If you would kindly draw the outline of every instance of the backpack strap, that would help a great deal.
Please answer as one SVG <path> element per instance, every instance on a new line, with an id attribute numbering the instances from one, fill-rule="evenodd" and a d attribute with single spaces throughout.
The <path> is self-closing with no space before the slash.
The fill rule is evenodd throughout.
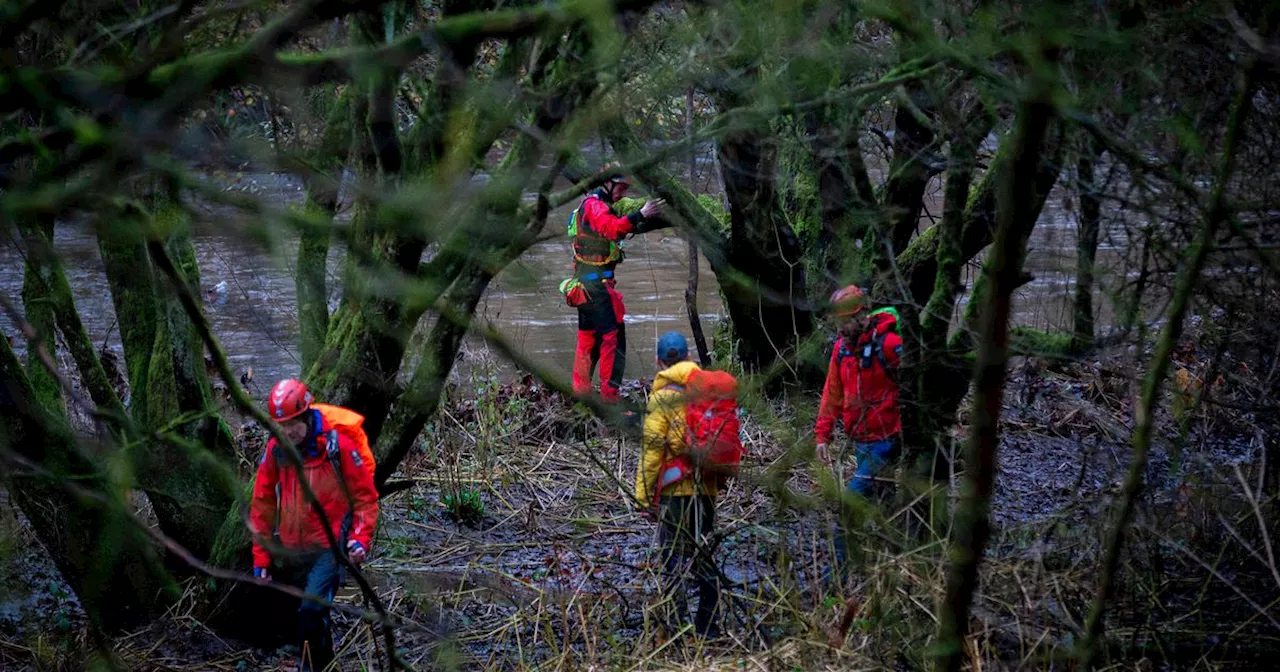
<path id="1" fill-rule="evenodd" d="M 341 489 L 348 501 L 349 507 L 342 520 L 338 538 L 340 543 L 344 548 L 353 523 L 353 502 L 348 488 L 342 474 L 341 463 L 341 449 L 337 429 L 330 429 L 325 433 L 326 445 L 326 456 L 334 472 L 335 477 Z M 318 502 L 313 505 L 318 507 Z"/>
<path id="2" fill-rule="evenodd" d="M 345 485 L 342 473 L 340 461 L 341 458 L 338 433 L 336 429 L 331 429 L 325 434 L 326 442 L 326 455 L 333 469 L 335 476 L 339 482 L 345 489 Z"/>
<path id="3" fill-rule="evenodd" d="M 324 435 L 326 446 L 326 456 L 332 467 L 336 478 L 343 487 L 345 489 L 340 462 L 340 450 L 338 437 L 338 433 L 336 429 L 329 429 Z M 270 444 L 272 453 L 277 462 L 277 465 L 282 467 L 286 465 L 281 455 L 280 447 L 273 437 Z"/>
<path id="4" fill-rule="evenodd" d="M 872 338 L 868 345 L 871 349 L 871 354 L 879 363 L 881 367 L 894 385 L 899 385 L 896 369 L 889 364 L 884 353 L 884 343 L 889 333 L 887 331 Z M 842 339 L 837 357 L 837 363 L 842 364 L 846 358 L 858 356 L 857 352 L 849 348 L 847 344 Z M 862 369 L 862 360 L 859 356 L 858 367 Z"/>

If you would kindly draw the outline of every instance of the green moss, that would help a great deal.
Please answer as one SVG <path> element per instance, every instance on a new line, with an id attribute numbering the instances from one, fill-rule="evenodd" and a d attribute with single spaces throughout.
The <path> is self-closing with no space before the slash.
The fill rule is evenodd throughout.
<path id="1" fill-rule="evenodd" d="M 778 200 L 787 223 L 806 245 L 814 243 L 822 231 L 822 216 L 813 153 L 803 140 L 790 127 L 790 122 L 786 122 L 786 126 L 779 129 L 780 145 L 778 155 L 779 174 L 776 180 Z"/>
<path id="2" fill-rule="evenodd" d="M 327 227 L 304 229 L 300 234 L 297 258 L 295 287 L 298 300 L 300 351 L 303 371 L 309 369 L 318 359 L 322 351 L 329 325 L 329 309 L 327 299 L 327 281 L 326 270 L 331 234 Z M 332 212 L 322 212 L 322 208 L 312 200 L 313 193 L 308 192 L 307 212 L 316 216 L 331 218 Z"/>
<path id="3" fill-rule="evenodd" d="M 1067 357 L 1072 353 L 1072 338 L 1070 333 L 1056 333 L 1025 327 L 1014 327 L 1010 333 L 1010 347 L 1013 353 L 1047 357 Z"/>
<path id="4" fill-rule="evenodd" d="M 37 342 L 55 362 L 57 354 L 54 298 L 48 290 L 48 268 L 45 263 L 46 255 L 31 252 L 26 259 L 22 292 L 23 306 L 26 320 L 35 331 L 38 338 Z M 60 384 L 54 374 L 47 369 L 35 351 L 34 343 L 27 346 L 27 375 L 34 390 L 34 396 L 43 407 L 64 417 L 65 411 Z M 19 228 L 28 240 L 37 235 L 48 235 L 52 233 L 53 221 L 50 219 L 39 224 L 28 221 L 19 223 Z"/>
<path id="5" fill-rule="evenodd" d="M 634 197 L 624 197 L 613 204 L 614 211 L 620 215 L 625 216 L 633 213 L 639 210 L 643 205 L 646 199 Z"/>
<path id="6" fill-rule="evenodd" d="M 701 194 L 696 197 L 697 202 L 711 215 L 720 226 L 720 233 L 725 234 L 729 233 L 730 223 L 730 216 L 722 200 L 718 196 L 710 194 Z"/>

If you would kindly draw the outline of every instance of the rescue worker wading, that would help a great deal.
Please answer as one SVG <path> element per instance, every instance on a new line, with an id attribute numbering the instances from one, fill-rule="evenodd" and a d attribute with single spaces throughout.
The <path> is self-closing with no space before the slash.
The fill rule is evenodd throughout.
<path id="1" fill-rule="evenodd" d="M 898 459 L 901 427 L 897 378 L 902 352 L 902 339 L 896 332 L 897 320 L 893 311 L 868 312 L 868 299 L 857 286 L 849 286 L 836 291 L 831 298 L 835 317 L 844 319 L 833 347 L 815 428 L 816 451 L 819 458 L 830 465 L 829 448 L 837 419 L 841 420 L 856 457 L 856 472 L 847 484 L 847 490 L 865 498 L 883 498 L 892 492 L 892 485 L 876 479 L 885 466 Z M 836 561 L 843 571 L 845 549 L 843 529 L 836 529 Z"/>
<path id="2" fill-rule="evenodd" d="M 697 635 L 715 636 L 715 614 L 719 599 L 718 572 L 707 548 L 715 526 L 715 498 L 719 491 L 716 479 L 702 479 L 678 466 L 687 450 L 686 413 L 686 387 L 692 374 L 702 369 L 688 359 L 688 343 L 680 333 L 670 332 L 660 337 L 657 347 L 659 372 L 655 376 L 652 393 L 649 399 L 642 438 L 642 452 L 637 468 L 635 497 L 648 511 L 657 498 L 659 524 L 657 544 L 664 571 L 663 594 L 678 613 L 666 623 L 673 630 L 682 627 L 689 617 L 686 578 L 690 578 L 699 595 L 694 625 Z"/>
<path id="3" fill-rule="evenodd" d="M 583 396 L 591 392 L 593 372 L 598 364 L 602 398 L 606 401 L 617 401 L 624 371 L 626 346 L 623 296 L 615 290 L 614 269 L 623 258 L 619 243 L 626 235 L 647 232 L 646 220 L 660 214 L 664 203 L 661 199 L 647 201 L 640 210 L 626 217 L 618 217 L 611 206 L 626 194 L 630 184 L 622 175 L 614 174 L 600 187 L 587 196 L 571 217 L 570 228 L 574 258 L 574 275 L 586 291 L 586 302 L 578 307 L 578 329 L 573 371 L 573 390 L 576 395 Z"/>
<path id="4" fill-rule="evenodd" d="M 330 602 L 342 580 L 342 567 L 335 557 L 318 509 L 323 509 L 333 536 L 352 564 L 363 563 L 373 536 L 379 512 L 378 496 L 374 484 L 374 460 L 362 426 L 364 417 L 345 408 L 314 403 L 306 385 L 289 378 L 274 385 L 267 400 L 268 412 L 303 456 L 301 473 L 274 439 L 269 442 L 256 475 L 250 512 L 255 578 L 285 583 Z M 334 658 L 327 605 L 302 600 L 297 609 L 297 638 L 301 660 L 300 670 L 323 670 Z M 309 502 L 300 484 L 304 477 L 318 500 Z"/>

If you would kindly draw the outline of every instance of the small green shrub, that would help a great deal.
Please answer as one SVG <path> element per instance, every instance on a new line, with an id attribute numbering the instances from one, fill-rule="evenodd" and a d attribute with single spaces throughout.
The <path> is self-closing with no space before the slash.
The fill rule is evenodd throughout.
<path id="1" fill-rule="evenodd" d="M 441 505 L 444 510 L 445 515 L 456 523 L 470 527 L 476 527 L 485 518 L 485 505 L 478 491 L 470 488 L 452 493 L 447 493 L 442 496 Z"/>

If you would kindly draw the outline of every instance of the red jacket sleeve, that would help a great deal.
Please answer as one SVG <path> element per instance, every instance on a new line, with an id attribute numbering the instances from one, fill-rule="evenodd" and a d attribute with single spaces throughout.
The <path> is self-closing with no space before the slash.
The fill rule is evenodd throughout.
<path id="1" fill-rule="evenodd" d="M 279 466 L 273 456 L 275 444 L 273 440 L 268 442 L 263 458 L 258 467 L 250 504 L 249 521 L 250 530 L 253 538 L 253 551 L 254 566 L 264 568 L 270 566 L 270 554 L 260 541 L 270 539 L 274 533 L 278 506 L 276 488 L 279 481 Z"/>
<path id="2" fill-rule="evenodd" d="M 616 242 L 632 231 L 634 223 L 633 217 L 619 217 L 611 213 L 609 206 L 602 199 L 592 197 L 585 200 L 583 204 L 584 215 L 588 224 L 597 234 L 610 240 Z M 635 219 L 640 217 L 636 214 Z"/>
<path id="3" fill-rule="evenodd" d="M 844 403 L 839 354 L 843 339 L 837 339 L 833 348 L 819 408 L 815 431 L 815 442 L 821 444 L 830 443 L 834 429 L 836 419 L 843 410 Z"/>
<path id="4" fill-rule="evenodd" d="M 898 367 L 901 362 L 902 346 L 903 342 L 900 336 L 894 333 L 890 333 L 885 336 L 882 346 L 886 364 L 892 367 Z"/>
<path id="5" fill-rule="evenodd" d="M 352 525 L 349 538 L 362 544 L 366 549 L 370 548 L 379 513 L 379 504 L 378 495 L 374 482 L 374 472 L 371 453 L 366 436 L 361 429 L 344 435 L 340 459 L 344 482 L 352 499 Z"/>

